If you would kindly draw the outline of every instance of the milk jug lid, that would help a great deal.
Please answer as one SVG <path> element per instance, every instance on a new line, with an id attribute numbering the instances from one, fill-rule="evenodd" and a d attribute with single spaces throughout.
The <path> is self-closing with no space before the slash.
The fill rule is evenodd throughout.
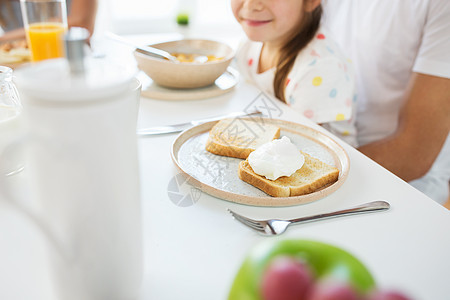
<path id="1" fill-rule="evenodd" d="M 137 72 L 134 66 L 120 65 L 106 57 L 100 58 L 85 56 L 86 42 L 88 33 L 77 30 L 83 28 L 71 28 L 64 38 L 66 55 L 66 58 L 52 59 L 41 62 L 28 65 L 16 70 L 16 75 L 14 80 L 18 88 L 20 93 L 30 94 L 31 99 L 50 101 L 53 102 L 67 103 L 97 100 L 105 100 L 105 98 L 126 91 Z"/>

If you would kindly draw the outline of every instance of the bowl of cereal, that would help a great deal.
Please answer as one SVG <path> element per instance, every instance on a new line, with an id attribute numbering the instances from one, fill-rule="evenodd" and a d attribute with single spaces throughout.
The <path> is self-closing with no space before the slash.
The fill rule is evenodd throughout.
<path id="1" fill-rule="evenodd" d="M 154 82 L 161 86 L 171 88 L 198 88 L 207 86 L 213 84 L 217 78 L 223 74 L 226 70 L 234 56 L 234 50 L 229 46 L 220 42 L 210 40 L 188 39 L 179 40 L 149 45 L 154 48 L 163 50 L 176 57 L 175 61 L 155 57 L 136 51 L 134 53 L 139 69 L 146 73 Z"/>

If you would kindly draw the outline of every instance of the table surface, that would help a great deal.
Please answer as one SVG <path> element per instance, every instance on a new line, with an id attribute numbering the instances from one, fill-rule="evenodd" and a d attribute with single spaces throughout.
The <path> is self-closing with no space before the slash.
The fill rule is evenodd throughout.
<path id="1" fill-rule="evenodd" d="M 171 147 L 177 134 L 138 138 L 139 149 L 144 249 L 144 275 L 140 299 L 226 299 L 233 279 L 245 256 L 252 247 L 269 238 L 257 234 L 236 221 L 228 214 L 227 208 L 255 218 L 287 218 L 298 217 L 340 209 L 379 199 L 387 200 L 391 205 L 391 209 L 385 212 L 325 220 L 291 227 L 280 239 L 311 239 L 334 244 L 351 252 L 367 266 L 381 287 L 403 290 L 416 299 L 429 300 L 449 299 L 450 287 L 447 282 L 450 277 L 450 235 L 447 231 L 450 227 L 450 214 L 446 209 L 433 201 L 350 146 L 333 137 L 347 151 L 350 161 L 350 170 L 346 181 L 336 192 L 312 203 L 288 207 L 259 207 L 242 205 L 226 201 L 201 193 L 198 201 L 184 208 L 171 201 L 168 194 L 168 185 L 179 172 L 170 157 Z M 34 226 L 5 202 L 0 200 L 0 299 L 53 299 L 54 295 L 47 265 L 45 240 Z M 241 79 L 237 86 L 229 93 L 208 99 L 184 101 L 169 101 L 141 98 L 138 124 L 139 128 L 179 123 L 242 110 L 253 103 L 261 92 Z M 280 111 L 273 117 L 306 125 L 328 134 L 325 130 L 279 102 L 274 102 Z"/>

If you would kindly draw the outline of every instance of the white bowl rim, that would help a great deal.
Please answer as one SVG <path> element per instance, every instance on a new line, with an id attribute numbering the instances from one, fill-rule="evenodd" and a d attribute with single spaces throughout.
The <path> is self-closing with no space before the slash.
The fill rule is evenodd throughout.
<path id="1" fill-rule="evenodd" d="M 149 46 L 160 49 L 157 46 L 166 44 L 171 43 L 185 41 L 189 42 L 194 41 L 207 42 L 211 42 L 223 45 L 227 47 L 230 51 L 230 53 L 222 59 L 220 60 L 202 63 L 200 62 L 181 62 L 177 61 L 175 62 L 163 59 L 150 56 L 137 51 L 136 50 L 134 51 L 135 55 L 141 56 L 149 59 L 152 60 L 164 63 L 170 63 L 190 65 L 209 65 L 218 64 L 222 63 L 231 59 L 235 56 L 235 51 L 232 47 L 225 43 L 213 40 L 207 39 L 180 39 L 176 40 L 166 41 L 164 42 L 147 45 Z"/>

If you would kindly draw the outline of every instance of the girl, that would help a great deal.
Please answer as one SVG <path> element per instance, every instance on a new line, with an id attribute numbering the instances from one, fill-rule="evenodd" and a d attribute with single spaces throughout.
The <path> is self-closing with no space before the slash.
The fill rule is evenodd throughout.
<path id="1" fill-rule="evenodd" d="M 260 89 L 284 102 L 307 117 L 323 126 L 352 145 L 357 147 L 356 138 L 356 131 L 353 117 L 355 97 L 354 92 L 355 85 L 352 70 L 329 35 L 320 28 L 322 9 L 320 0 L 231 0 L 231 5 L 234 16 L 241 26 L 249 39 L 239 49 L 236 57 L 238 68 L 246 79 L 257 85 Z"/>

